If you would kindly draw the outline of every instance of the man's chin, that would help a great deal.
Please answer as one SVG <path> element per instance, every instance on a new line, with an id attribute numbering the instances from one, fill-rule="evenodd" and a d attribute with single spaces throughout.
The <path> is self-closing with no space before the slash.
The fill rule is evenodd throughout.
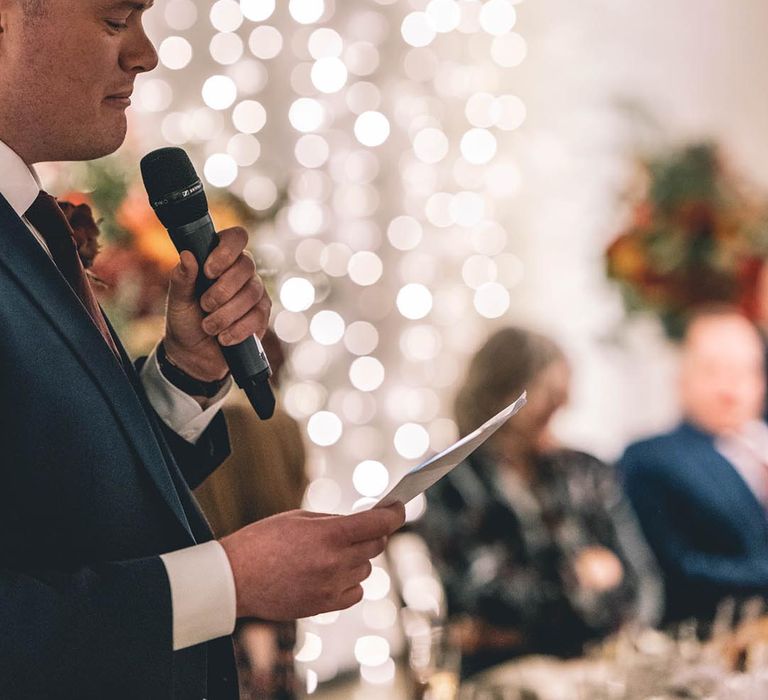
<path id="1" fill-rule="evenodd" d="M 56 160 L 83 161 L 98 159 L 114 152 L 123 144 L 127 131 L 127 124 L 122 114 L 122 124 L 113 125 L 108 129 L 93 129 L 91 133 L 82 135 L 77 141 L 72 140 L 65 156 Z"/>

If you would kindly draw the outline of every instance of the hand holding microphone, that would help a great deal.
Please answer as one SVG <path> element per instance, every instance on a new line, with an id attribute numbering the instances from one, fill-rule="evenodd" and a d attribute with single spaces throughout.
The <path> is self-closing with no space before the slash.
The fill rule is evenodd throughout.
<path id="1" fill-rule="evenodd" d="M 180 148 L 161 148 L 142 158 L 141 171 L 151 204 L 181 255 L 180 264 L 172 274 L 168 303 L 165 349 L 169 361 L 194 378 L 207 382 L 222 378 L 229 368 L 235 381 L 246 393 L 257 414 L 264 419 L 272 417 L 275 401 L 269 382 L 271 370 L 258 336 L 266 330 L 271 304 L 261 279 L 255 273 L 255 265 L 245 249 L 249 237 L 243 228 L 231 228 L 217 234 L 210 217 L 203 187 L 186 153 Z"/>

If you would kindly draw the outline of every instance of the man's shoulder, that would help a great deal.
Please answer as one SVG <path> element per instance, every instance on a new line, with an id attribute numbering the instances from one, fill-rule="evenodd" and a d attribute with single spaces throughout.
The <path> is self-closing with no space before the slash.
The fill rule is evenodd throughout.
<path id="1" fill-rule="evenodd" d="M 689 460 L 691 450 L 700 440 L 700 436 L 684 423 L 670 431 L 649 437 L 632 443 L 626 450 L 620 461 L 625 470 L 677 469 L 685 467 Z"/>

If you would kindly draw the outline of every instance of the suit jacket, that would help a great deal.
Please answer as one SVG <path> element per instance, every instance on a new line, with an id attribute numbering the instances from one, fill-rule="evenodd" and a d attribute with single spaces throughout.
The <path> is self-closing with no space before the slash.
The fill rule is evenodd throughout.
<path id="1" fill-rule="evenodd" d="M 688 618 L 711 619 L 720 600 L 727 596 L 739 598 L 766 594 L 768 590 L 768 524 L 765 510 L 735 468 L 716 450 L 713 437 L 686 422 L 670 433 L 634 444 L 628 448 L 621 461 L 625 489 L 635 509 L 646 537 L 656 555 L 665 579 L 667 621 L 676 621 Z"/>
<path id="2" fill-rule="evenodd" d="M 210 540 L 211 532 L 190 493 L 223 459 L 229 451 L 225 420 L 219 414 L 195 445 L 186 442 L 158 419 L 145 395 L 136 371 L 122 348 L 122 367 L 56 267 L 3 197 L 0 200 L 0 479 L 0 698 L 236 698 L 237 692 L 230 639 L 224 638 L 174 653 L 172 649 L 172 609 L 168 579 L 159 554 Z"/>

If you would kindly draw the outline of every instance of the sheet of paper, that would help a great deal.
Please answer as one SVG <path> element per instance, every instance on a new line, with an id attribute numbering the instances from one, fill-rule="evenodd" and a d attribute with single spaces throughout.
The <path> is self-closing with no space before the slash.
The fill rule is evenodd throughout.
<path id="1" fill-rule="evenodd" d="M 398 501 L 406 504 L 435 483 L 463 461 L 501 427 L 505 421 L 518 412 L 526 403 L 525 391 L 515 402 L 505 408 L 478 428 L 446 449 L 428 459 L 414 468 L 401 479 L 376 505 L 388 505 Z"/>

